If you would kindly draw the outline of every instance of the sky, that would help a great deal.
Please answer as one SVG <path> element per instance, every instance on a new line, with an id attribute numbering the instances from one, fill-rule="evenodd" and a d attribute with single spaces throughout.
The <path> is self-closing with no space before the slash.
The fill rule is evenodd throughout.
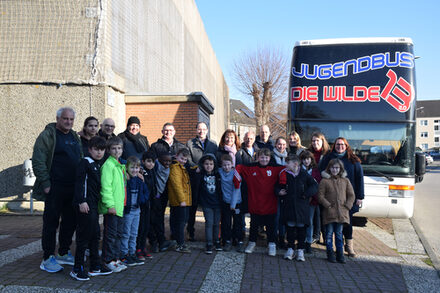
<path id="1" fill-rule="evenodd" d="M 257 47 L 270 47 L 279 48 L 288 55 L 289 63 L 295 42 L 301 40 L 336 38 L 367 37 L 408 37 L 413 40 L 415 55 L 420 57 L 416 62 L 417 100 L 440 99 L 440 57 L 440 0 L 423 0 L 417 1 L 399 0 L 340 1 L 318 0 L 274 0 L 270 1 L 256 0 L 195 0 L 205 27 L 206 31 L 221 67 L 229 88 L 230 98 L 243 100 L 248 106 L 252 106 L 252 102 L 235 89 L 232 79 L 232 64 L 240 55 Z"/>

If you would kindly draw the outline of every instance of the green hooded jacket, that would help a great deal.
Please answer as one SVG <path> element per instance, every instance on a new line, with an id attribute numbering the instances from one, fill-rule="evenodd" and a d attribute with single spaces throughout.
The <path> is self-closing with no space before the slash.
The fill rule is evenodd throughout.
<path id="1" fill-rule="evenodd" d="M 54 154 L 56 142 L 56 123 L 49 123 L 45 128 L 40 134 L 36 140 L 34 145 L 32 159 L 32 163 L 33 171 L 36 177 L 36 180 L 33 189 L 32 195 L 35 199 L 44 201 L 46 196 L 44 189 L 51 186 L 50 170 L 51 170 L 53 156 Z M 81 159 L 83 156 L 81 142 L 79 137 L 75 131 L 71 130 L 70 131 L 77 140 L 80 148 Z"/>
<path id="2" fill-rule="evenodd" d="M 126 184 L 125 165 L 121 164 L 113 157 L 110 155 L 101 168 L 101 200 L 98 206 L 99 213 L 103 214 L 107 214 L 109 208 L 116 208 L 116 215 L 123 218 L 123 213 L 125 201 L 125 192 Z"/>

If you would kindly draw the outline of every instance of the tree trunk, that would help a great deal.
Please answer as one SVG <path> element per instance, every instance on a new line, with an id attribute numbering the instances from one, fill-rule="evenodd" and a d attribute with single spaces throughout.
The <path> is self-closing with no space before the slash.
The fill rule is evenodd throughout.
<path id="1" fill-rule="evenodd" d="M 262 104 L 261 109 L 262 115 L 262 125 L 270 123 L 269 122 L 270 112 L 272 101 L 272 94 L 271 90 L 272 86 L 270 82 L 266 82 L 264 83 L 263 84 L 263 89 Z"/>
<path id="2" fill-rule="evenodd" d="M 260 96 L 261 92 L 256 84 L 253 84 L 252 87 L 252 94 L 254 101 L 254 110 L 256 119 L 256 123 L 257 129 L 262 125 L 263 125 L 262 121 L 263 116 L 262 109 L 262 100 Z"/>

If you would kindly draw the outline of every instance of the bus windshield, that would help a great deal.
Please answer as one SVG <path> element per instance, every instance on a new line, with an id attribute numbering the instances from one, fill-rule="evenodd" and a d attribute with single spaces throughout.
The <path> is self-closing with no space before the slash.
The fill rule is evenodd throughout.
<path id="1" fill-rule="evenodd" d="M 377 176 L 377 171 L 388 175 L 407 176 L 414 176 L 414 151 L 412 139 L 415 133 L 414 124 L 410 123 L 374 123 L 352 122 L 314 122 L 296 121 L 295 128 L 304 141 L 303 145 L 309 145 L 310 141 L 305 140 L 305 138 L 310 138 L 313 132 L 318 131 L 323 132 L 331 145 L 337 137 L 343 137 L 347 139 L 355 154 L 361 159 L 363 168 L 365 175 Z"/>

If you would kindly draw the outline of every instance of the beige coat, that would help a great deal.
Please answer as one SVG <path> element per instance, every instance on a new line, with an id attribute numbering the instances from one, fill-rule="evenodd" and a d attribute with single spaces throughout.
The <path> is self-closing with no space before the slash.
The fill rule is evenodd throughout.
<path id="1" fill-rule="evenodd" d="M 319 185 L 318 196 L 319 203 L 325 208 L 322 212 L 323 225 L 334 222 L 339 223 L 349 223 L 349 212 L 352 207 L 355 197 L 353 188 L 348 178 L 346 178 L 346 173 L 344 172 L 341 177 L 336 177 L 332 176 L 325 171 L 321 172 L 322 179 Z"/>

